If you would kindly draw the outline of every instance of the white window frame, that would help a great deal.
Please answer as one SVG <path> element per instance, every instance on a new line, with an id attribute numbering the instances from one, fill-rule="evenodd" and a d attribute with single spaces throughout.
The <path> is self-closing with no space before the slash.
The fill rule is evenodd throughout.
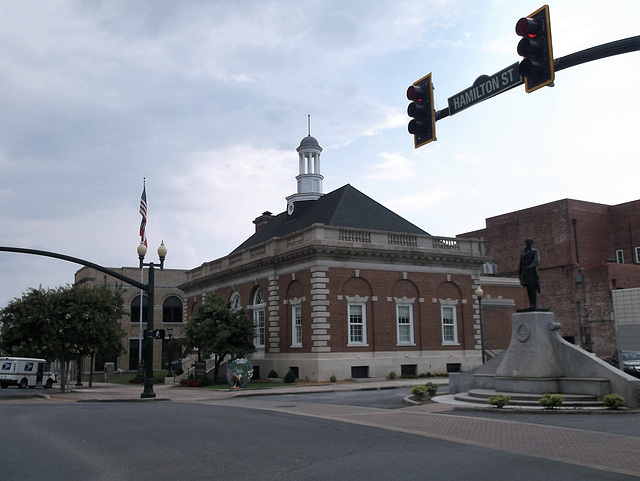
<path id="1" fill-rule="evenodd" d="M 292 328 L 291 347 L 295 347 L 298 348 L 302 347 L 302 305 L 299 303 L 291 305 L 292 319 Z"/>
<path id="2" fill-rule="evenodd" d="M 640 247 L 635 247 L 635 259 L 636 263 L 640 264 Z"/>
<path id="3" fill-rule="evenodd" d="M 456 305 L 441 305 L 441 316 L 442 338 L 442 345 L 458 345 L 457 312 Z M 445 314 L 451 312 L 450 316 Z"/>
<path id="4" fill-rule="evenodd" d="M 396 316 L 397 338 L 397 345 L 415 345 L 414 336 L 413 305 L 408 303 L 396 303 Z M 408 329 L 408 339 L 405 331 Z M 405 310 L 409 312 L 400 312 Z"/>
<path id="5" fill-rule="evenodd" d="M 366 314 L 366 303 L 354 302 L 349 302 L 347 316 L 348 324 L 348 346 L 367 346 Z M 352 322 L 352 310 L 355 311 L 355 307 L 361 309 L 360 316 L 360 322 Z M 353 336 L 353 329 L 358 328 L 359 326 L 360 334 L 356 337 Z"/>
<path id="6" fill-rule="evenodd" d="M 258 349 L 264 349 L 266 341 L 266 303 L 263 290 L 259 287 L 254 294 L 254 303 L 252 307 L 253 313 L 253 319 L 255 331 L 254 332 L 254 346 Z"/>
<path id="7" fill-rule="evenodd" d="M 617 251 L 616 249 L 616 262 L 620 264 L 624 264 L 624 253 L 622 249 L 618 249 Z"/>

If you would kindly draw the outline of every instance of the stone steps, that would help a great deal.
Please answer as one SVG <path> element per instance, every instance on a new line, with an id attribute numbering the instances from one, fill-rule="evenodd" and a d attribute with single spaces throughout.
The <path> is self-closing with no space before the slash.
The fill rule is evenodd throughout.
<path id="1" fill-rule="evenodd" d="M 460 393 L 456 394 L 453 398 L 459 401 L 478 404 L 489 404 L 488 397 L 502 394 L 510 397 L 509 405 L 514 406 L 540 406 L 539 401 L 544 394 L 517 393 L 509 392 L 499 392 L 489 389 L 473 389 L 468 392 Z M 595 395 L 583 394 L 574 394 L 560 393 L 565 398 L 562 407 L 603 407 L 602 401 L 599 401 Z"/>

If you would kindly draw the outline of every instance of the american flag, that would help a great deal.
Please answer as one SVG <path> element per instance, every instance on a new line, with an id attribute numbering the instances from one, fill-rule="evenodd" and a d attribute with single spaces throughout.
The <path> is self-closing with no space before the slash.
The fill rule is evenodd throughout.
<path id="1" fill-rule="evenodd" d="M 146 189 L 146 184 L 143 188 L 143 190 L 140 202 L 140 208 L 139 210 L 142 217 L 140 228 L 141 243 L 148 247 L 146 235 L 147 210 Z"/>

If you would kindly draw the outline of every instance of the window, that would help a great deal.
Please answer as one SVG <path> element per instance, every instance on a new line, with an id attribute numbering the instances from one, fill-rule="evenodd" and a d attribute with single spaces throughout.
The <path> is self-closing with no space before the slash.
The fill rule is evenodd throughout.
<path id="1" fill-rule="evenodd" d="M 301 304 L 292 305 L 292 347 L 302 347 L 302 313 Z"/>
<path id="2" fill-rule="evenodd" d="M 442 330 L 442 340 L 443 344 L 458 344 L 457 329 L 456 310 L 455 306 L 441 306 Z"/>
<path id="3" fill-rule="evenodd" d="M 255 330 L 254 335 L 254 344 L 256 348 L 264 348 L 265 344 L 265 298 L 262 289 L 257 289 L 254 295 L 253 312 L 253 318 Z"/>
<path id="4" fill-rule="evenodd" d="M 616 250 L 616 262 L 622 264 L 624 263 L 624 259 L 623 250 L 619 249 L 621 250 Z"/>
<path id="5" fill-rule="evenodd" d="M 413 329 L 413 306 L 410 304 L 397 304 L 396 307 L 397 331 L 397 344 L 414 344 Z"/>
<path id="6" fill-rule="evenodd" d="M 242 306 L 241 305 L 240 296 L 238 292 L 233 292 L 230 298 L 231 308 L 231 310 L 235 312 L 236 311 L 240 310 Z"/>
<path id="7" fill-rule="evenodd" d="M 138 295 L 132 299 L 130 307 L 130 317 L 132 323 L 140 323 L 140 295 Z M 147 319 L 147 314 L 148 300 L 147 296 L 144 296 L 143 305 L 142 321 L 145 322 Z"/>
<path id="8" fill-rule="evenodd" d="M 182 301 L 179 297 L 175 296 L 169 296 L 164 300 L 163 305 L 163 323 L 177 323 L 182 322 L 183 318 L 183 305 Z"/>
<path id="9" fill-rule="evenodd" d="M 348 320 L 349 324 L 348 326 L 349 332 L 348 345 L 366 345 L 366 309 L 365 304 L 348 304 Z"/>
<path id="10" fill-rule="evenodd" d="M 640 264 L 640 247 L 635 247 L 635 262 L 639 264 Z"/>

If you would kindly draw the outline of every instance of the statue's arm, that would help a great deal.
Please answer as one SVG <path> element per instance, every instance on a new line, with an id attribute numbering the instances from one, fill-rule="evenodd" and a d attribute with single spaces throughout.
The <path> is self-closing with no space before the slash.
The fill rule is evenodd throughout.
<path id="1" fill-rule="evenodd" d="M 537 268 L 539 264 L 540 260 L 539 250 L 534 250 L 533 255 L 534 253 L 533 259 L 528 268 Z"/>

